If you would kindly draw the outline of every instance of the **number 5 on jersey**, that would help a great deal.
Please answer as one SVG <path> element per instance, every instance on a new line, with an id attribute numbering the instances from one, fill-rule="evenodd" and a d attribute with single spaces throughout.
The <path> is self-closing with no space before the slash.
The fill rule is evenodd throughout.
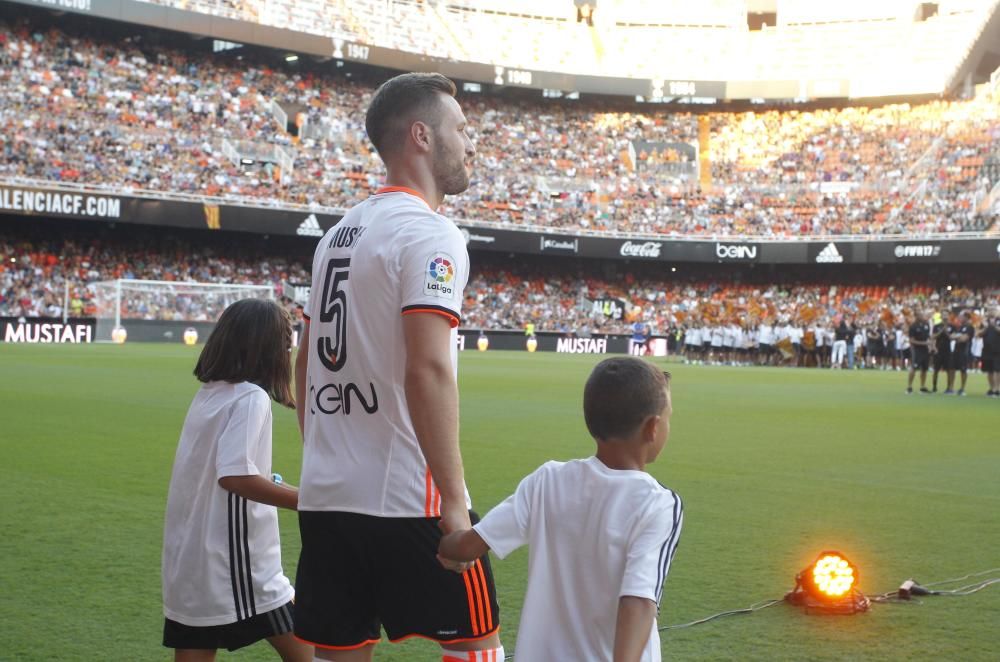
<path id="1" fill-rule="evenodd" d="M 347 299 L 346 290 L 342 289 L 349 277 L 350 258 L 329 259 L 325 272 L 320 314 L 320 322 L 325 325 L 323 329 L 332 335 L 320 335 L 317 339 L 317 351 L 320 360 L 325 367 L 334 372 L 339 371 L 345 364 L 347 357 Z"/>

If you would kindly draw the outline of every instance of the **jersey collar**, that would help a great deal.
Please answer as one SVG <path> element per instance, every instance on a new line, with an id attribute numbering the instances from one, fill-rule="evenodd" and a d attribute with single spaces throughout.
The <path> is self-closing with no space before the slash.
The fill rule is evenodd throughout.
<path id="1" fill-rule="evenodd" d="M 386 186 L 378 189 L 374 194 L 377 195 L 388 193 L 400 192 L 409 194 L 418 198 L 433 211 L 433 210 L 422 194 L 415 190 L 404 186 Z"/>

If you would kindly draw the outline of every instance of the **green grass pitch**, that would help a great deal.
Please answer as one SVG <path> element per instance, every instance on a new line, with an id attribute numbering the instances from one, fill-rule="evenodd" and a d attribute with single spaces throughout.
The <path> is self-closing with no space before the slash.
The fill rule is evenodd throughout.
<path id="1" fill-rule="evenodd" d="M 824 549 L 842 550 L 859 568 L 861 590 L 873 594 L 891 590 L 909 576 L 926 583 L 1000 567 L 1000 402 L 983 397 L 985 379 L 971 374 L 970 397 L 904 395 L 904 373 L 694 367 L 674 364 L 672 439 L 650 473 L 684 497 L 686 526 L 664 594 L 660 625 L 684 622 L 782 595 L 792 587 L 794 575 Z M 196 384 L 191 372 L 198 349 L 164 345 L 0 346 L 0 436 L 4 465 L 0 538 L 0 660 L 168 660 L 171 656 L 161 646 L 159 558 L 166 491 L 177 437 Z M 663 634 L 664 658 L 680 660 L 827 660 L 854 659 L 995 660 L 1000 646 L 1000 585 L 966 597 L 927 597 L 920 604 L 874 605 L 869 613 L 853 616 L 807 616 L 786 605 Z M 580 412 L 583 381 L 598 357 L 467 351 L 461 357 L 462 439 L 467 478 L 477 509 L 484 512 L 512 491 L 521 478 L 545 460 L 581 457 L 592 453 Z M 526 573 L 524 551 L 495 565 L 501 603 L 502 637 L 508 651 L 513 650 Z M 301 453 L 292 412 L 275 407 L 274 469 L 292 478 L 298 474 Z M 436 647 L 424 641 L 378 646 L 377 661 L 439 660 Z M 286 573 L 294 578 L 299 542 L 294 513 L 281 514 Z M 277 659 L 264 644 L 219 659 Z"/>

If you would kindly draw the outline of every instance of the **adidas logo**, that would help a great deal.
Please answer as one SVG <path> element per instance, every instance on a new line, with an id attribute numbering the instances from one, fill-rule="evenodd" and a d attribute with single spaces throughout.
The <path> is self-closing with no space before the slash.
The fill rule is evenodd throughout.
<path id="1" fill-rule="evenodd" d="M 324 231 L 319 224 L 315 214 L 310 214 L 299 226 L 296 231 L 296 234 L 302 236 L 310 236 L 321 237 L 324 235 Z"/>
<path id="2" fill-rule="evenodd" d="M 817 256 L 815 261 L 818 263 L 843 263 L 844 259 L 833 242 L 830 242 L 823 248 Z"/>

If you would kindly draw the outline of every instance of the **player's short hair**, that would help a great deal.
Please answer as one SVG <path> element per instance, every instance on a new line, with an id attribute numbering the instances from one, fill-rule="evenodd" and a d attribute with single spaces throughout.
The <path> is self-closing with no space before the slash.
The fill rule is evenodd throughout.
<path id="1" fill-rule="evenodd" d="M 458 90 L 451 80 L 439 73 L 406 73 L 391 78 L 377 88 L 367 111 L 365 125 L 368 136 L 377 151 L 383 158 L 403 142 L 403 138 L 413 122 L 419 120 L 435 127 L 439 125 L 441 113 L 435 112 L 442 93 L 454 97 Z"/>
<path id="2" fill-rule="evenodd" d="M 629 438 L 649 416 L 660 416 L 666 403 L 665 389 L 669 389 L 670 374 L 658 369 L 648 362 L 632 357 L 616 357 L 602 361 L 595 367 L 587 381 L 584 390 L 584 416 L 586 425 L 591 435 L 598 441 Z"/>
<path id="3" fill-rule="evenodd" d="M 231 383 L 248 382 L 258 385 L 275 401 L 289 407 L 295 407 L 291 384 L 291 351 L 292 331 L 290 314 L 274 301 L 261 299 L 244 299 L 234 303 L 225 309 L 209 337 L 194 369 L 194 374 L 201 382 L 222 381 Z"/>

